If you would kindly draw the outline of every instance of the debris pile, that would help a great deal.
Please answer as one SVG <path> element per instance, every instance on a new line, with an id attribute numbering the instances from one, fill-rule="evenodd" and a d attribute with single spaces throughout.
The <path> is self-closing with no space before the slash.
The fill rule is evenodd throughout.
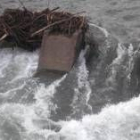
<path id="1" fill-rule="evenodd" d="M 15 42 L 17 46 L 24 49 L 29 51 L 33 51 L 40 47 L 43 35 L 43 31 L 47 30 L 47 29 L 53 34 L 64 34 L 70 36 L 77 30 L 81 29 L 84 33 L 87 28 L 87 22 L 84 16 L 79 16 L 80 13 L 78 13 L 74 14 L 62 11 L 56 11 L 60 8 L 58 7 L 51 10 L 49 9 L 48 8 L 40 12 L 34 12 L 29 10 L 24 7 L 23 9 L 6 9 L 2 15 L 0 17 L 0 41 L 7 40 L 5 41 L 11 42 Z"/>

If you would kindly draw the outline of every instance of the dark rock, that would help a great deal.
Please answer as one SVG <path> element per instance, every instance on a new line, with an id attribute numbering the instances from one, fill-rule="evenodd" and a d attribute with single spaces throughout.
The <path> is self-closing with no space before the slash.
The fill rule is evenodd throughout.
<path id="1" fill-rule="evenodd" d="M 99 26 L 95 25 L 91 23 L 90 25 L 89 23 L 89 27 L 85 35 L 85 43 L 87 48 L 87 52 L 85 56 L 86 59 L 90 66 L 90 61 L 92 61 L 92 62 L 99 56 L 101 57 L 106 55 L 108 53 L 114 54 L 112 55 L 107 55 L 110 56 L 116 57 L 116 49 L 118 46 L 118 40 L 107 32 L 106 29 L 103 28 Z M 110 59 L 108 60 L 110 60 L 114 59 L 112 58 Z"/>
<path id="2" fill-rule="evenodd" d="M 10 48 L 15 49 L 13 48 L 17 45 L 13 42 L 1 41 L 0 44 L 0 49 L 5 48 Z"/>
<path id="3" fill-rule="evenodd" d="M 134 64 L 133 69 L 131 73 L 131 74 L 130 88 L 129 89 L 133 94 L 133 96 L 135 92 L 136 93 L 135 96 L 138 96 L 140 92 L 140 53 L 137 53 L 137 54 L 134 59 Z"/>
<path id="4" fill-rule="evenodd" d="M 88 66 L 91 66 L 93 61 L 100 55 L 98 54 L 103 55 L 105 53 L 106 49 L 106 40 L 107 38 L 105 34 L 102 30 L 102 28 L 93 24 L 89 24 L 89 26 L 87 32 L 85 34 L 85 42 L 87 49 L 87 51 L 85 55 L 86 61 Z"/>

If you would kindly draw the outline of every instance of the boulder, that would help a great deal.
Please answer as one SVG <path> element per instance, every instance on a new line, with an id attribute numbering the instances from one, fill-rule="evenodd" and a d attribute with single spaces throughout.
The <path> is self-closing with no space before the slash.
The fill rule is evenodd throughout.
<path id="1" fill-rule="evenodd" d="M 85 56 L 87 61 L 88 65 L 93 65 L 89 62 L 94 62 L 96 58 L 100 57 L 100 58 L 105 57 L 109 60 L 106 61 L 111 61 L 111 60 L 116 57 L 117 53 L 116 55 L 116 50 L 118 46 L 118 40 L 113 36 L 109 33 L 107 31 L 105 28 L 101 27 L 91 23 L 89 23 L 88 29 L 85 34 L 85 43 L 88 51 L 87 51 Z M 113 58 L 110 58 L 110 56 L 113 57 Z M 112 62 L 108 62 L 106 63 L 110 63 Z M 110 55 L 107 54 L 111 53 L 110 54 Z M 109 55 L 109 58 L 106 57 L 108 57 Z"/>

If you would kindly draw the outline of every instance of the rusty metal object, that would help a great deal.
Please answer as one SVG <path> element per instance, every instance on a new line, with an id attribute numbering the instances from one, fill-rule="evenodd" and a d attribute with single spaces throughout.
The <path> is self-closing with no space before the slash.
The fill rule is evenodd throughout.
<path id="1" fill-rule="evenodd" d="M 50 34 L 47 32 L 44 33 L 42 44 L 40 52 L 39 63 L 38 67 L 38 71 L 42 70 L 46 69 L 44 70 L 54 71 L 69 72 L 71 69 L 80 51 L 80 48 L 82 44 L 82 38 L 83 36 L 81 31 L 79 30 L 80 31 L 76 31 L 73 35 L 69 37 L 61 34 L 58 35 Z"/>

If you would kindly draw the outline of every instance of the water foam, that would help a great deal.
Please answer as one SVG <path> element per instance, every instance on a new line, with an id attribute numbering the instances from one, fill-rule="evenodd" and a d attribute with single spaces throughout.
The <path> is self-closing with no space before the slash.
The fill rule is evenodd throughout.
<path id="1" fill-rule="evenodd" d="M 21 53 L 21 51 L 17 49 L 13 50 L 9 49 L 3 49 L 2 51 L 1 49 L 0 56 L 2 60 L 1 59 L 0 70 L 0 75 L 3 77 L 10 73 L 10 72 L 14 72 L 13 74 L 15 75 L 11 75 L 11 79 L 10 79 L 11 81 L 10 82 L 14 81 L 20 78 L 24 78 L 27 77 L 25 78 L 29 77 L 28 78 L 32 76 L 36 69 L 37 68 L 38 52 L 32 53 L 22 51 Z"/>
<path id="2" fill-rule="evenodd" d="M 86 66 L 86 61 L 84 55 L 85 57 L 86 50 L 87 49 L 83 50 L 82 51 L 80 54 L 78 61 L 79 67 L 78 66 L 77 76 L 77 80 L 78 86 L 79 87 L 75 88 L 75 93 L 74 98 L 72 103 L 73 109 L 73 111 L 74 115 L 77 111 L 78 112 L 79 108 L 81 111 L 80 107 L 84 106 L 82 105 L 87 105 L 90 110 L 92 110 L 92 108 L 88 103 L 90 97 L 91 91 L 90 85 L 88 81 L 88 77 L 89 73 Z"/>
<path id="3" fill-rule="evenodd" d="M 134 98 L 130 101 L 122 103 L 120 103 L 117 105 L 106 106 L 99 114 L 95 115 L 88 115 L 84 116 L 82 120 L 80 121 L 73 120 L 65 123 L 62 128 L 60 132 L 56 135 L 53 137 L 62 137 L 66 140 L 114 140 L 139 140 L 140 134 L 140 108 L 140 97 L 136 97 L 138 98 Z"/>
<path id="4" fill-rule="evenodd" d="M 0 52 L 1 61 L 0 68 L 0 85 L 1 83 L 0 90 L 0 94 L 1 98 L 6 98 L 6 97 L 10 99 L 10 98 L 14 97 L 15 94 L 16 96 L 17 91 L 23 90 L 25 86 L 26 88 L 28 84 L 31 83 L 33 84 L 34 80 L 32 79 L 30 79 L 33 75 L 35 72 L 37 68 L 38 56 L 38 52 L 31 53 L 17 49 L 11 50 L 13 49 L 2 49 Z"/>
<path id="5" fill-rule="evenodd" d="M 131 43 L 128 47 L 128 48 L 124 46 L 125 45 L 119 43 L 117 49 L 117 56 L 113 61 L 108 67 L 109 75 L 107 79 L 106 80 L 106 84 L 109 85 L 112 83 L 112 84 L 116 84 L 116 77 L 118 72 L 124 74 L 122 75 L 127 77 L 125 78 L 129 81 L 130 81 L 131 73 L 133 69 L 134 61 L 134 59 L 138 51 L 139 50 L 134 50 L 133 46 Z"/>
<path id="6" fill-rule="evenodd" d="M 35 103 L 28 105 L 24 104 L 6 103 L 0 106 L 0 136 L 5 122 L 8 122 L 12 127 L 16 126 L 18 132 L 23 139 L 28 140 L 34 139 L 47 140 L 83 140 L 119 140 L 139 140 L 140 136 L 140 97 L 134 98 L 129 101 L 117 104 L 104 107 L 100 113 L 95 115 L 86 115 L 80 120 L 62 121 L 58 123 L 61 125 L 61 129 L 58 133 L 48 128 L 42 128 L 34 123 L 41 119 L 48 119 L 51 110 L 57 108 L 52 104 L 51 99 L 56 92 L 56 88 L 60 86 L 62 81 L 66 78 L 66 75 L 63 77 L 46 87 L 45 85 L 41 84 L 39 85 L 34 93 Z M 27 81 L 28 77 L 32 76 L 37 66 L 37 60 L 38 56 L 36 53 L 33 55 L 26 53 L 25 54 L 22 52 L 14 54 L 9 51 L 5 51 L 5 54 L 0 53 L 0 56 L 3 56 L 1 65 L 0 64 L 1 75 L 1 79 L 6 77 L 6 69 L 10 69 L 11 63 L 8 59 L 15 60 L 13 64 L 21 68 L 17 69 L 15 79 L 10 79 L 9 84 L 15 83 L 19 80 L 23 79 L 23 83 Z M 117 51 L 117 56 L 114 60 L 110 66 L 112 72 L 110 77 L 112 78 L 117 72 L 118 67 L 124 64 L 127 66 L 128 75 L 132 71 L 133 67 L 133 59 L 137 52 L 137 49 L 135 52 L 132 45 L 129 46 L 128 49 L 123 46 L 119 43 Z M 88 71 L 86 68 L 84 56 L 84 52 L 82 52 L 79 59 L 79 64 L 77 75 L 78 86 L 73 103 L 79 103 L 78 100 L 81 89 L 85 88 L 83 96 L 86 100 L 87 103 L 91 92 L 88 81 Z M 15 92 L 19 89 L 21 89 L 25 86 L 23 85 L 16 87 L 16 83 L 8 94 Z M 129 58 L 127 62 L 124 61 L 126 57 Z M 4 62 L 6 62 L 6 66 L 3 66 Z M 116 80 L 113 77 L 112 81 Z M 6 54 L 7 52 L 7 56 L 4 56 Z M 24 65 L 27 64 L 27 67 Z"/>
<path id="7" fill-rule="evenodd" d="M 45 85 L 43 84 L 40 85 L 35 93 L 35 97 L 34 98 L 36 99 L 35 108 L 36 112 L 40 117 L 44 118 L 48 118 L 50 114 L 51 109 L 52 110 L 54 110 L 58 107 L 52 103 L 51 99 L 54 95 L 56 91 L 56 88 L 60 86 L 61 82 L 66 78 L 66 75 L 63 75 L 65 76 L 61 76 L 63 77 L 59 79 L 50 84 L 49 86 L 45 87 Z"/>
<path id="8" fill-rule="evenodd" d="M 97 24 L 89 23 L 90 26 L 93 26 L 97 28 L 103 32 L 106 38 L 108 38 L 109 34 L 109 33 L 105 28 L 95 25 Z"/>

